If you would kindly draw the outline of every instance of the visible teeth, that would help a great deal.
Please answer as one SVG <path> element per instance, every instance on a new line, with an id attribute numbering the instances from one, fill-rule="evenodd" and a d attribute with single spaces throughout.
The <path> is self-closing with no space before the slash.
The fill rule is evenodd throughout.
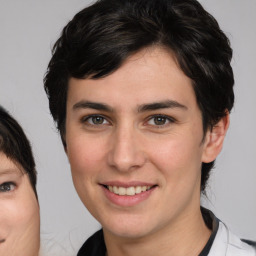
<path id="1" fill-rule="evenodd" d="M 119 193 L 119 189 L 115 186 L 113 186 L 113 191 L 116 195 L 117 194 Z"/>
<path id="2" fill-rule="evenodd" d="M 139 194 L 148 190 L 152 187 L 150 186 L 143 186 L 129 187 L 127 188 L 123 187 L 111 186 L 107 186 L 108 190 L 118 195 L 123 195 L 121 196 L 125 195 L 132 196 L 136 194 Z"/>
<path id="3" fill-rule="evenodd" d="M 134 187 L 130 187 L 126 189 L 126 194 L 131 196 L 134 195 L 135 195 L 135 188 Z"/>
<path id="4" fill-rule="evenodd" d="M 126 195 L 126 191 L 127 189 L 123 187 L 119 187 L 119 195 Z"/>
<path id="5" fill-rule="evenodd" d="M 142 190 L 140 186 L 137 186 L 135 190 L 135 193 L 138 194 L 142 192 Z"/>

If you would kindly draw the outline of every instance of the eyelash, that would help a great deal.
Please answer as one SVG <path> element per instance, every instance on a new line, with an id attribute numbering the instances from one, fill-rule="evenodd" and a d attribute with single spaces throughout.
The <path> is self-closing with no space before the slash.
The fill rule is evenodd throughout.
<path id="1" fill-rule="evenodd" d="M 97 114 L 93 115 L 86 116 L 81 119 L 81 123 L 86 124 L 86 125 L 95 127 L 98 126 L 106 125 L 104 122 L 107 122 L 109 126 L 110 122 L 106 117 L 101 115 L 95 115 Z M 149 124 L 150 126 L 154 126 L 158 128 L 161 128 L 167 126 L 171 123 L 175 123 L 176 121 L 174 118 L 169 116 L 160 114 L 155 114 L 157 115 L 153 115 L 147 118 L 146 123 L 149 123 L 150 120 L 153 120 L 157 118 L 161 118 L 165 120 L 165 122 L 164 124 L 158 124 L 160 125 L 154 124 Z M 89 122 L 90 118 L 91 120 L 93 118 L 100 118 L 102 121 L 102 123 L 96 124 L 94 123 L 93 125 L 93 121 Z M 166 122 L 167 120 L 168 122 L 167 124 Z"/>
<path id="2" fill-rule="evenodd" d="M 6 193 L 11 192 L 16 188 L 16 184 L 12 182 L 5 182 L 1 184 L 0 185 L 0 193 Z M 7 188 L 8 186 L 8 190 Z"/>

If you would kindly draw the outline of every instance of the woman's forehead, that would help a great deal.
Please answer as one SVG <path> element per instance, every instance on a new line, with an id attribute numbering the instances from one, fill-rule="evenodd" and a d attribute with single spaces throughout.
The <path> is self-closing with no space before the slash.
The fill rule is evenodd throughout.
<path id="1" fill-rule="evenodd" d="M 22 175 L 26 173 L 19 163 L 17 161 L 10 158 L 7 155 L 0 151 L 0 175 L 11 174 L 13 174 Z"/>

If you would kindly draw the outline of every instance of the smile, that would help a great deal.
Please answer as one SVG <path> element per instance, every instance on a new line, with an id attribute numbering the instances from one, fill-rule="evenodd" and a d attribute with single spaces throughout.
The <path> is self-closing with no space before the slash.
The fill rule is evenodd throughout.
<path id="1" fill-rule="evenodd" d="M 153 184 L 138 182 L 127 182 L 125 183 L 117 181 L 113 181 L 115 182 L 108 182 L 104 184 L 100 184 L 106 197 L 109 201 L 110 202 L 120 207 L 130 207 L 138 205 L 144 201 L 148 200 L 151 196 L 155 192 L 158 186 L 157 184 Z"/>
<path id="2" fill-rule="evenodd" d="M 155 186 L 133 186 L 125 188 L 126 187 L 110 186 L 106 186 L 109 191 L 117 195 L 124 196 L 133 196 L 137 194 L 140 194 L 151 189 L 151 188 Z"/>

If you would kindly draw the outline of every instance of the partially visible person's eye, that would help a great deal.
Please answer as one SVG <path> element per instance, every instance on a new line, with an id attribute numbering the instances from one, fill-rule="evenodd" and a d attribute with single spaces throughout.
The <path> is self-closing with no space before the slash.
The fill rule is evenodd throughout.
<path id="1" fill-rule="evenodd" d="M 100 115 L 92 115 L 85 117 L 81 120 L 83 121 L 81 122 L 91 126 L 110 125 L 108 124 L 110 124 L 108 120 L 104 117 Z"/>
<path id="2" fill-rule="evenodd" d="M 10 192 L 14 190 L 16 186 L 13 182 L 7 182 L 0 184 L 0 193 L 5 192 Z"/>
<path id="3" fill-rule="evenodd" d="M 175 121 L 174 119 L 168 116 L 164 115 L 154 115 L 152 116 L 148 119 L 147 124 L 151 126 L 164 127 L 170 124 L 170 123 L 174 123 Z"/>

